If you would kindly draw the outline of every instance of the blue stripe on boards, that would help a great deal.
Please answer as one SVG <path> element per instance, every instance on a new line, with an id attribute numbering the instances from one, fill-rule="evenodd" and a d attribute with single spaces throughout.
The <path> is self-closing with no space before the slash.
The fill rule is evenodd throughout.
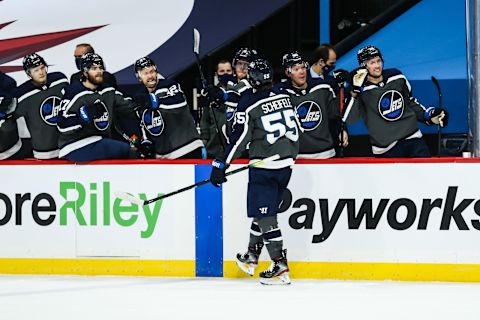
<path id="1" fill-rule="evenodd" d="M 222 188 L 216 188 L 210 184 L 195 188 L 195 223 L 196 245 L 196 276 L 213 277 L 223 277 L 223 234 L 222 211 Z M 210 178 L 211 165 L 201 164 L 195 165 L 195 183 Z"/>

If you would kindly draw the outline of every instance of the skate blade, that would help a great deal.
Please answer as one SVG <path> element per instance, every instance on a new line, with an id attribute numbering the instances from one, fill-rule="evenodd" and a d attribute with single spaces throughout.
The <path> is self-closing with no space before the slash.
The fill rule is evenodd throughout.
<path id="1" fill-rule="evenodd" d="M 291 284 L 291 281 L 288 272 L 283 274 L 282 275 L 271 278 L 260 278 L 260 283 L 264 285 L 287 285 Z"/>
<path id="2" fill-rule="evenodd" d="M 251 264 L 243 263 L 237 260 L 236 262 L 238 267 L 244 272 L 250 276 L 253 276 L 255 271 L 255 268 L 258 266 L 255 264 Z"/>

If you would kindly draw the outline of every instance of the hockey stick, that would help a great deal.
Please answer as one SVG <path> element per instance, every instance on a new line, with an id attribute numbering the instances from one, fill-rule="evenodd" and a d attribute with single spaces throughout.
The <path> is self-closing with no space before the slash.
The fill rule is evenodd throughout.
<path id="1" fill-rule="evenodd" d="M 440 85 L 437 79 L 433 76 L 431 76 L 431 79 L 435 86 L 438 92 L 438 101 L 439 105 L 438 107 L 443 109 L 443 99 L 441 90 Z M 438 125 L 437 134 L 437 156 L 440 157 L 441 152 L 441 127 L 442 126 Z"/>
<path id="2" fill-rule="evenodd" d="M 203 89 L 207 89 L 208 83 L 204 75 L 199 56 L 200 46 L 200 33 L 195 27 L 193 30 L 194 42 L 193 51 L 196 58 L 196 62 L 199 72 Z M 223 150 L 225 150 L 226 146 L 226 144 L 224 140 L 223 134 L 220 128 L 219 127 L 217 119 L 214 110 L 212 110 L 213 120 L 214 120 L 216 132 L 219 137 Z"/>
<path id="3" fill-rule="evenodd" d="M 340 106 L 340 151 L 340 158 L 343 158 L 344 156 L 344 136 L 343 132 L 345 129 L 345 123 L 342 118 L 343 118 L 344 104 L 343 98 L 344 96 L 344 89 L 343 85 L 342 85 L 339 90 Z"/>
<path id="4" fill-rule="evenodd" d="M 183 192 L 206 184 L 210 182 L 210 179 L 206 179 L 201 181 L 183 188 L 177 190 L 151 199 L 146 200 L 142 200 L 131 195 L 125 192 L 118 191 L 113 194 L 120 199 L 143 206 L 157 201 Z M 241 172 L 250 168 L 259 166 L 272 161 L 279 159 L 280 157 L 277 153 L 276 155 L 254 162 L 246 166 L 227 172 L 224 176 L 229 176 Z"/>

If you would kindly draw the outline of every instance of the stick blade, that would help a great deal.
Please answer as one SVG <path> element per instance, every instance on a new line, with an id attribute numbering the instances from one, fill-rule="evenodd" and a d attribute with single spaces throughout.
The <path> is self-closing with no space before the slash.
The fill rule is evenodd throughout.
<path id="1" fill-rule="evenodd" d="M 118 192 L 114 192 L 115 197 L 119 198 L 119 199 L 127 201 L 138 205 L 143 206 L 145 203 L 146 202 L 133 196 L 132 195 L 125 192 L 117 191 Z"/>
<path id="2" fill-rule="evenodd" d="M 280 159 L 280 155 L 279 154 L 275 154 L 275 155 L 268 157 L 256 162 L 252 163 L 253 166 L 260 166 L 267 163 Z"/>
<path id="3" fill-rule="evenodd" d="M 200 32 L 195 28 L 193 29 L 194 43 L 194 47 L 193 49 L 194 53 L 198 55 L 199 54 L 200 40 Z"/>

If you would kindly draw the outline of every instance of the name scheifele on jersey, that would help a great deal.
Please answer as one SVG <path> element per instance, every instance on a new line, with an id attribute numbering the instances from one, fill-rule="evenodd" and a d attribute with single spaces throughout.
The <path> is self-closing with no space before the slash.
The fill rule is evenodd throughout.
<path id="1" fill-rule="evenodd" d="M 264 114 L 273 112 L 281 109 L 288 108 L 292 108 L 291 100 L 287 98 L 283 98 L 283 99 L 276 100 L 264 103 L 261 107 L 263 111 Z"/>
<path id="2" fill-rule="evenodd" d="M 264 91 L 251 93 L 242 95 L 238 104 L 234 120 L 234 124 L 229 143 L 226 148 L 225 153 L 225 159 L 228 163 L 240 155 L 243 150 L 249 145 L 249 159 L 254 160 L 263 159 L 277 154 L 280 155 L 280 160 L 276 161 L 267 167 L 274 169 L 286 167 L 292 165 L 298 151 L 299 126 L 289 96 L 274 89 Z"/>

